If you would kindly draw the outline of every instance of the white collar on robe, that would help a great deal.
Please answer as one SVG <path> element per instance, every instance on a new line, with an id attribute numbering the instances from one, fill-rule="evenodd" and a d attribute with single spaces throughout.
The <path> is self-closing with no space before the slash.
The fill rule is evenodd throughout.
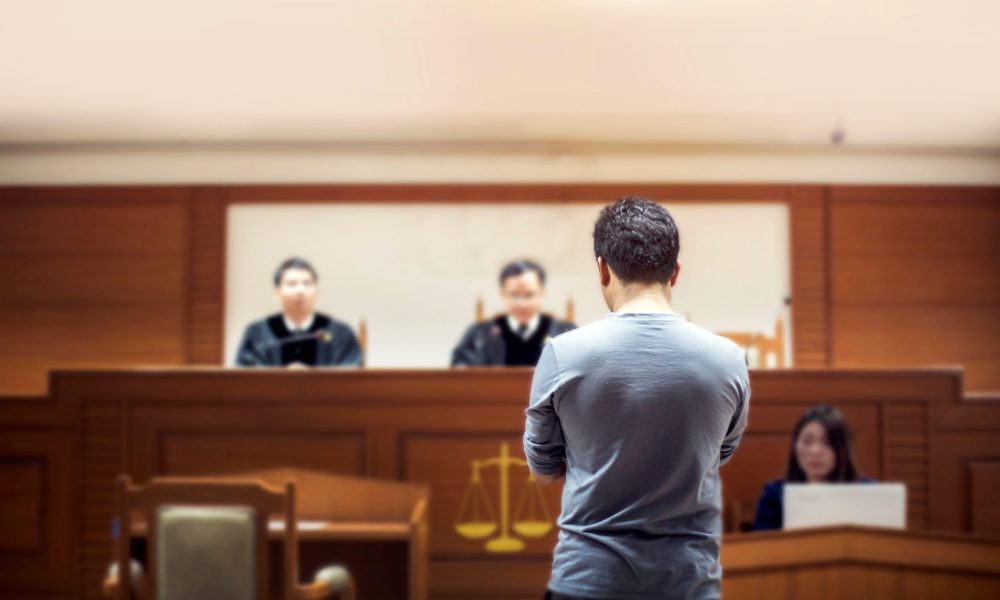
<path id="1" fill-rule="evenodd" d="M 527 329 L 523 336 L 520 337 L 525 340 L 530 339 L 538 329 L 541 319 L 540 314 L 536 314 L 527 325 Z M 508 326 L 513 333 L 517 335 L 520 327 L 521 327 L 520 323 L 512 316 L 508 314 L 507 317 L 507 322 Z"/>
<path id="2" fill-rule="evenodd" d="M 305 321 L 300 326 L 296 326 L 288 317 L 287 315 L 283 315 L 284 323 L 287 329 L 291 332 L 295 332 L 299 331 L 304 332 L 308 332 L 315 320 L 315 313 L 311 313 Z"/>

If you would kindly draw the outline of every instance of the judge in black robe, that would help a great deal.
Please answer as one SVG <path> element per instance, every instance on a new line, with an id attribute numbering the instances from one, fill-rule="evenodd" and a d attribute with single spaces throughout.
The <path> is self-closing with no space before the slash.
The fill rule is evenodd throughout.
<path id="1" fill-rule="evenodd" d="M 292 258 L 283 262 L 275 272 L 274 281 L 276 294 L 282 305 L 282 312 L 252 323 L 246 329 L 236 357 L 236 364 L 245 367 L 304 367 L 361 366 L 363 359 L 360 344 L 349 326 L 327 315 L 315 312 L 318 276 L 311 264 L 300 258 Z"/>
<path id="2" fill-rule="evenodd" d="M 236 361 L 239 366 L 249 367 L 260 366 L 272 366 L 277 367 L 293 365 L 318 366 L 361 366 L 362 353 L 358 340 L 349 326 L 322 313 L 316 313 L 310 326 L 304 330 L 292 332 L 287 326 L 285 316 L 280 313 L 252 323 L 247 327 L 240 345 Z"/>
<path id="3" fill-rule="evenodd" d="M 576 327 L 573 323 L 540 313 L 541 302 L 544 292 L 545 272 L 541 266 L 529 260 L 519 260 L 506 265 L 501 272 L 500 279 L 501 294 L 507 307 L 507 312 L 492 319 L 469 326 L 453 352 L 451 366 L 535 366 L 545 346 L 552 338 Z"/>

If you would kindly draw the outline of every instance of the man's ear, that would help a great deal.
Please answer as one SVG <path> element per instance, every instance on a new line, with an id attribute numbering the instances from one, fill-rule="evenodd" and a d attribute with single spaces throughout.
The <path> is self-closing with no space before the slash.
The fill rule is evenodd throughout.
<path id="1" fill-rule="evenodd" d="M 606 261 L 601 257 L 597 257 L 597 263 L 599 274 L 600 283 L 603 289 L 609 286 L 611 282 L 611 271 Z"/>
<path id="2" fill-rule="evenodd" d="M 675 268 L 671 276 L 669 281 L 670 287 L 674 287 L 678 279 L 681 268 L 681 262 L 678 260 L 676 263 Z"/>

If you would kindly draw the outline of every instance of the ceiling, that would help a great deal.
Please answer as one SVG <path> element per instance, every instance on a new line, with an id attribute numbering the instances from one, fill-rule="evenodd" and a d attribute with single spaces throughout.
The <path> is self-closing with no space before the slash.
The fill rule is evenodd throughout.
<path id="1" fill-rule="evenodd" d="M 179 143 L 547 143 L 801 147 L 829 145 L 833 130 L 843 128 L 845 146 L 1000 154 L 1000 3 L 995 0 L 798 0 L 364 0 L 148 0 L 39 1 L 5 0 L 0 11 L 0 145 Z"/>

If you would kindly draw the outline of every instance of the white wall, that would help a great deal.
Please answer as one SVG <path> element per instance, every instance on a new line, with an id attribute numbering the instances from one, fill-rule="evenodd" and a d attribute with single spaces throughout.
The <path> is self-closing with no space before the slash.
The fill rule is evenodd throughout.
<path id="1" fill-rule="evenodd" d="M 311 259 L 320 273 L 320 308 L 355 326 L 363 316 L 369 324 L 369 365 L 375 367 L 438 367 L 447 365 L 453 345 L 474 316 L 476 298 L 483 296 L 488 314 L 500 309 L 496 277 L 502 262 L 525 255 L 541 261 L 550 272 L 546 309 L 561 316 L 568 296 L 574 299 L 578 324 L 590 323 L 606 314 L 594 273 L 591 232 L 599 204 L 353 205 L 234 205 L 229 212 L 226 318 L 226 357 L 231 362 L 244 325 L 278 309 L 270 278 L 275 265 L 292 254 Z M 683 271 L 675 295 L 675 310 L 708 329 L 719 330 L 770 331 L 789 290 L 788 207 L 778 202 L 746 204 L 668 204 L 681 230 Z"/>

